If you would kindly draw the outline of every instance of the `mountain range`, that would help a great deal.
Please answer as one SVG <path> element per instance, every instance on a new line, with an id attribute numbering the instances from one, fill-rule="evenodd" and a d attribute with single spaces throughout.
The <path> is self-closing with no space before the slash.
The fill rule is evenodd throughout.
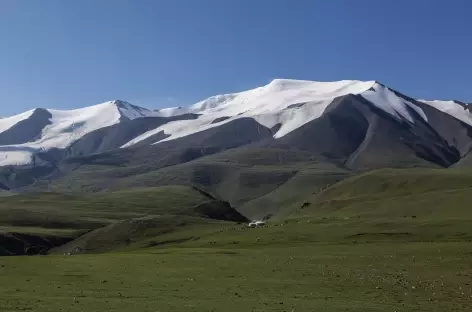
<path id="1" fill-rule="evenodd" d="M 279 212 L 282 206 L 300 193 L 313 192 L 360 171 L 380 168 L 445 167 L 468 165 L 472 146 L 472 105 L 457 101 L 417 100 L 376 81 L 353 81 L 321 82 L 281 79 L 277 79 L 264 86 L 237 93 L 214 96 L 190 106 L 150 110 L 118 100 L 80 109 L 65 111 L 39 108 L 14 116 L 0 119 L 0 189 L 10 192 L 23 192 L 35 190 L 98 191 L 166 185 L 192 185 L 230 203 L 248 217 L 264 216 Z"/>

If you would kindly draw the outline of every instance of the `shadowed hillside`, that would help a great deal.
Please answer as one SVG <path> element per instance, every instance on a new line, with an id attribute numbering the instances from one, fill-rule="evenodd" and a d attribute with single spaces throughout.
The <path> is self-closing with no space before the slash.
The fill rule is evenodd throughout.
<path id="1" fill-rule="evenodd" d="M 176 230 L 184 225 L 203 224 L 213 221 L 246 222 L 246 218 L 237 212 L 227 203 L 217 200 L 195 188 L 183 186 L 168 186 L 157 188 L 136 189 L 126 191 L 89 194 L 33 193 L 0 198 L 0 224 L 3 233 L 2 246 L 5 254 L 10 253 L 16 254 L 20 250 L 39 250 L 44 251 L 54 246 L 60 245 L 87 232 L 102 228 L 114 228 L 123 222 L 129 222 L 133 223 L 135 219 L 150 218 L 157 221 L 152 224 L 155 235 L 170 230 Z M 138 237 L 144 233 L 136 234 L 143 228 L 122 232 L 122 227 L 116 239 L 123 243 L 130 242 L 132 237 Z M 129 237 L 122 240 L 118 237 Z M 177 229 L 172 228 L 177 225 Z"/>

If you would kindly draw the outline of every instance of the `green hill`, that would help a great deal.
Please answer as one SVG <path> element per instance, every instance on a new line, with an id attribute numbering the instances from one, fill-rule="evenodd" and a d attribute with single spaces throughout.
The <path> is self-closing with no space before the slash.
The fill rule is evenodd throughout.
<path id="1" fill-rule="evenodd" d="M 58 192 L 93 192 L 109 190 L 116 191 L 147 187 L 159 187 L 169 185 L 175 185 L 196 186 L 221 200 L 226 201 L 251 218 L 260 216 L 262 212 L 274 214 L 284 210 L 287 203 L 296 197 L 303 198 L 316 191 L 342 179 L 352 173 L 340 164 L 336 164 L 328 160 L 323 156 L 301 151 L 272 148 L 252 148 L 231 149 L 220 153 L 199 158 L 185 163 L 174 165 L 163 162 L 151 163 L 147 162 L 127 164 L 126 166 L 119 166 L 112 164 L 83 164 L 76 169 L 48 182 L 44 181 L 36 185 L 32 190 L 50 190 Z M 263 212 L 260 208 L 260 199 L 272 198 L 274 194 L 274 198 L 263 203 L 268 209 Z M 292 191 L 296 192 L 295 196 Z"/>
<path id="2" fill-rule="evenodd" d="M 226 203 L 215 199 L 209 195 L 195 188 L 186 186 L 164 186 L 166 187 L 136 189 L 113 192 L 91 193 L 32 193 L 0 198 L 0 224 L 3 237 L 9 250 L 25 250 L 33 245 L 40 247 L 49 247 L 54 246 L 41 241 L 50 241 L 54 238 L 61 238 L 60 243 L 79 237 L 87 232 L 109 227 L 114 228 L 125 220 L 132 223 L 137 219 L 144 218 L 154 218 L 155 235 L 170 229 L 177 230 L 184 225 L 203 224 L 217 220 L 239 222 L 244 222 L 248 220 L 237 212 Z M 147 229 L 141 228 L 134 228 L 129 231 L 119 231 L 115 241 L 124 242 L 139 237 L 143 233 L 136 233 Z M 186 220 L 182 225 L 182 220 Z"/>
<path id="3" fill-rule="evenodd" d="M 383 169 L 358 175 L 344 180 L 328 188 L 319 194 L 307 199 L 313 209 L 308 209 L 309 213 L 322 214 L 336 214 L 350 216 L 395 217 L 414 216 L 418 217 L 442 219 L 449 218 L 470 218 L 472 198 L 472 172 L 452 169 Z"/>

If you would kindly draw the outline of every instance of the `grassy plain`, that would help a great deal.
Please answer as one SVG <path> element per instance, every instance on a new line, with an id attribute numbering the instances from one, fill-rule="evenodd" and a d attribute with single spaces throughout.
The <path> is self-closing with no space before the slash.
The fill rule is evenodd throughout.
<path id="1" fill-rule="evenodd" d="M 113 247 L 109 253 L 65 256 L 66 251 L 60 248 L 50 256 L 0 257 L 0 311 L 285 311 L 382 311 L 389 312 L 434 311 L 438 312 L 469 311 L 472 304 L 472 179 L 468 171 L 418 170 L 380 170 L 349 178 L 288 207 L 286 214 L 273 218 L 265 227 L 252 229 L 240 224 L 219 221 L 203 222 L 190 214 L 185 215 L 184 224 L 175 224 L 176 219 L 161 214 L 170 208 L 157 209 L 143 204 L 137 205 L 139 214 L 157 213 L 149 219 L 115 222 L 83 239 L 87 246 L 98 246 L 89 252 L 102 251 L 99 247 L 108 244 Z M 159 232 L 161 221 L 177 230 Z M 107 205 L 99 213 L 112 214 L 115 205 Z M 119 216 L 133 213 L 124 208 L 117 210 Z M 126 233 L 133 239 L 127 244 L 115 243 L 127 239 Z M 189 210 L 174 210 L 173 217 Z M 191 200 L 185 207 L 193 207 Z"/>

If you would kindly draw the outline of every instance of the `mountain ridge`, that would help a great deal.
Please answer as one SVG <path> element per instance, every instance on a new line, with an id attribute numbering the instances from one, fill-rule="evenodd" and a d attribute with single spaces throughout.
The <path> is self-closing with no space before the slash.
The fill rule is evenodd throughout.
<path id="1" fill-rule="evenodd" d="M 472 115 L 461 103 L 417 100 L 388 87 L 377 81 L 346 80 L 327 82 L 287 79 L 276 79 L 264 86 L 240 92 L 213 96 L 188 107 L 167 108 L 153 111 L 121 100 L 110 101 L 93 106 L 69 111 L 37 109 L 0 120 L 0 183 L 11 190 L 34 184 L 39 181 L 69 174 L 84 164 L 99 164 L 103 166 L 134 166 L 138 172 L 173 166 L 228 150 L 241 148 L 287 150 L 306 152 L 333 164 L 345 166 L 349 170 L 365 170 L 386 167 L 438 166 L 448 167 L 466 157 L 472 148 Z"/>

